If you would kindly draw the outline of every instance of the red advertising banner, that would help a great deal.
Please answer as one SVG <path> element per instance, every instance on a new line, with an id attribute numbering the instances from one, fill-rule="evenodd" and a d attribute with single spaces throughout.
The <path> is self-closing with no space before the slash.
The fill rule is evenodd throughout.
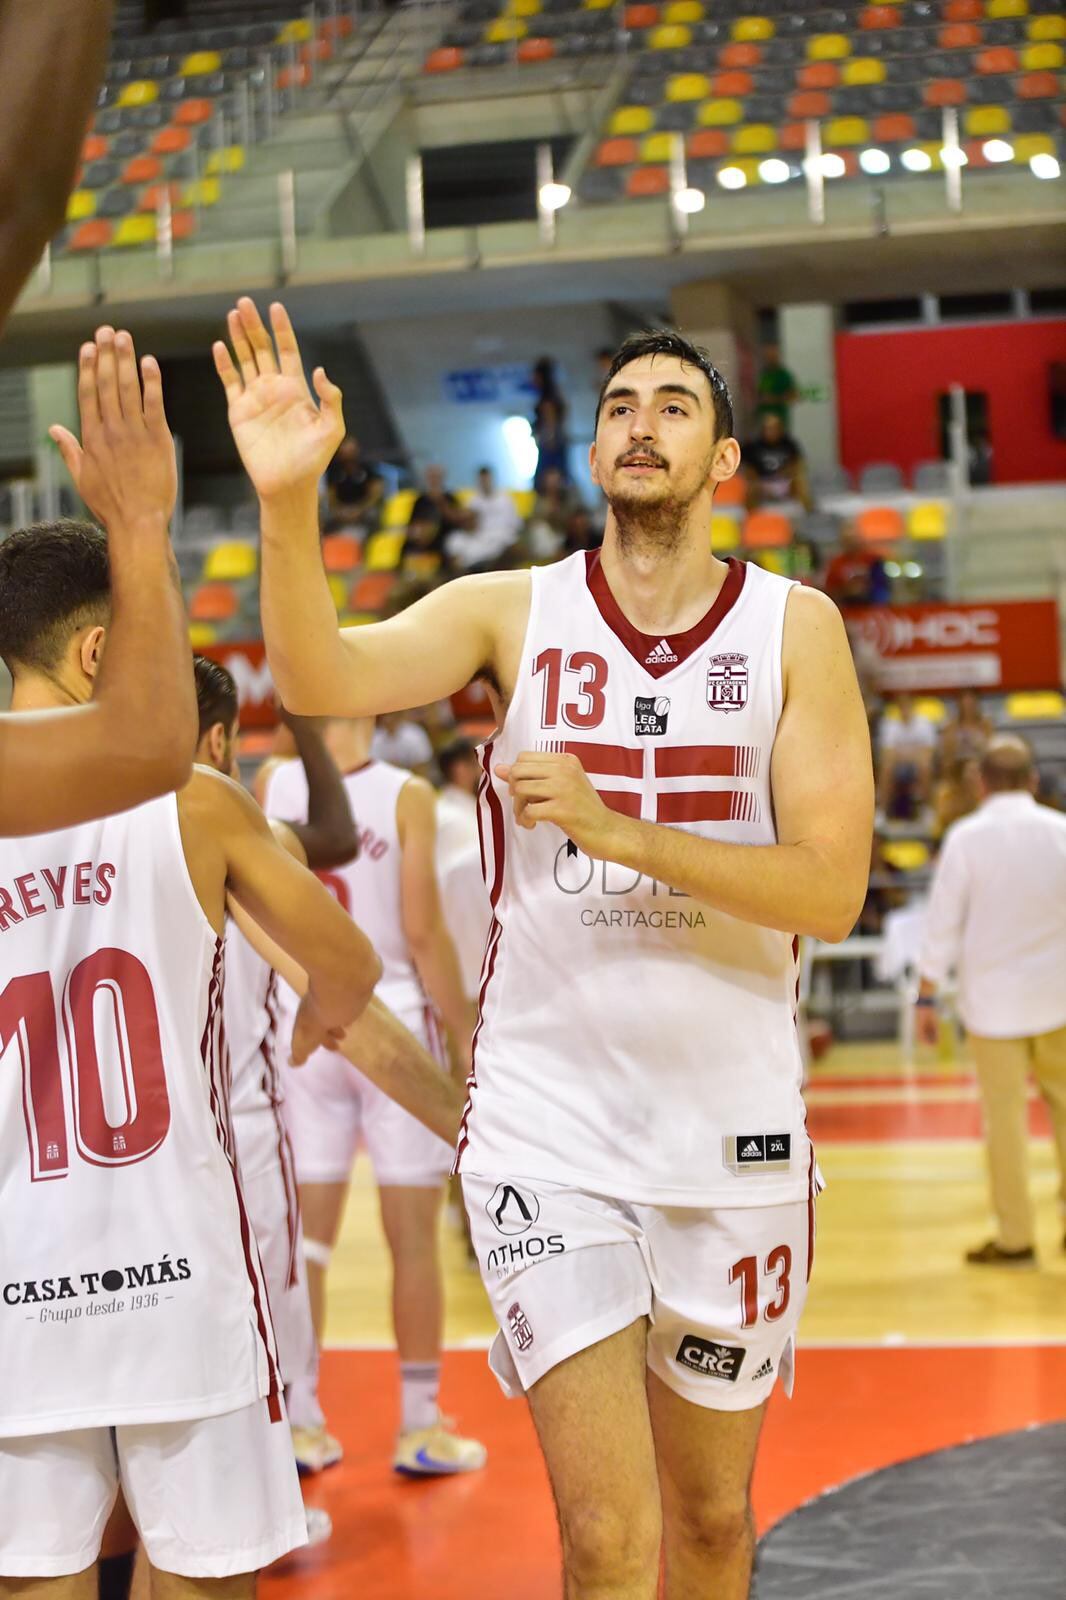
<path id="1" fill-rule="evenodd" d="M 1061 682 L 1058 610 L 1054 600 L 927 604 L 893 607 L 844 608 L 843 614 L 850 635 L 880 657 L 879 686 L 886 691 L 1014 690 L 1059 688 Z"/>
<path id="2" fill-rule="evenodd" d="M 278 721 L 274 700 L 274 688 L 262 640 L 213 645 L 198 652 L 224 665 L 234 677 L 238 691 L 240 710 L 240 726 L 242 730 L 274 728 Z"/>

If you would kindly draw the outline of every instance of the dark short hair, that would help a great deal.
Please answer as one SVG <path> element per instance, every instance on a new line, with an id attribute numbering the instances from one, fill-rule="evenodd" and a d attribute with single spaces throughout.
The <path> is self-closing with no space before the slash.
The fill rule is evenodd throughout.
<path id="1" fill-rule="evenodd" d="M 239 702 L 236 681 L 224 665 L 201 655 L 194 655 L 193 661 L 199 716 L 199 738 L 219 722 L 229 731 L 238 716 Z"/>
<path id="2" fill-rule="evenodd" d="M 437 762 L 443 783 L 449 783 L 454 765 L 465 760 L 478 760 L 476 747 L 471 740 L 465 737 L 458 737 L 441 748 L 437 753 Z"/>
<path id="3" fill-rule="evenodd" d="M 609 387 L 620 370 L 629 364 L 645 357 L 660 355 L 674 357 L 686 365 L 698 368 L 708 380 L 713 402 L 716 439 L 732 436 L 734 425 L 732 402 L 726 382 L 712 362 L 706 350 L 694 344 L 677 331 L 666 329 L 651 329 L 628 335 L 616 353 L 601 386 L 594 419 L 597 426 L 604 398 Z"/>
<path id="4" fill-rule="evenodd" d="M 35 524 L 15 532 L 0 545 L 0 655 L 13 675 L 18 667 L 49 671 L 59 664 L 74 634 L 83 627 L 108 623 L 110 612 L 110 569 L 106 536 L 92 524 L 65 520 Z"/>

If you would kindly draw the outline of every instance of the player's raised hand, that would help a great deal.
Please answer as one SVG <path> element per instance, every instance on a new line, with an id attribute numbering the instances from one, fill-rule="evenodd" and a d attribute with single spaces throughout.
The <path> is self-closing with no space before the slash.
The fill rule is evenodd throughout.
<path id="1" fill-rule="evenodd" d="M 266 328 L 252 299 L 243 296 L 228 314 L 227 325 L 232 352 L 223 340 L 213 345 L 214 362 L 226 393 L 230 426 L 244 466 L 261 500 L 315 486 L 334 454 L 344 434 L 341 390 L 317 367 L 312 377 L 317 403 L 307 383 L 294 331 L 285 308 L 275 301 L 270 308 L 271 331 Z"/>
<path id="2" fill-rule="evenodd" d="M 79 352 L 78 395 L 81 430 L 81 443 L 66 428 L 56 425 L 49 429 L 79 494 L 102 525 L 111 533 L 156 518 L 168 525 L 176 502 L 177 472 L 174 444 L 165 416 L 160 369 L 153 356 L 145 356 L 139 366 L 131 334 L 103 325 Z"/>
<path id="3" fill-rule="evenodd" d="M 564 832 L 568 839 L 589 855 L 598 859 L 608 858 L 613 827 L 618 821 L 616 814 L 607 807 L 589 780 L 578 758 L 568 753 L 522 752 L 511 765 L 496 765 L 496 775 L 509 785 L 516 824 L 530 830 L 542 822 L 553 822 Z"/>

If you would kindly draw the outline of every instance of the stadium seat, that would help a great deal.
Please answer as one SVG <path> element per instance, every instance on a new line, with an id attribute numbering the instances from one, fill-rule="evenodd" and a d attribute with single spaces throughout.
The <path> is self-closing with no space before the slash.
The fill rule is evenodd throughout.
<path id="1" fill-rule="evenodd" d="M 856 516 L 854 524 L 857 532 L 864 541 L 872 543 L 890 543 L 904 537 L 906 529 L 902 514 L 894 507 L 878 507 L 863 508 Z"/>
<path id="2" fill-rule="evenodd" d="M 739 100 L 730 98 L 726 99 L 714 99 L 703 102 L 700 106 L 697 119 L 701 126 L 710 127 L 728 126 L 741 122 L 743 115 L 743 106 Z"/>
<path id="3" fill-rule="evenodd" d="M 750 72 L 742 69 L 732 69 L 716 73 L 712 79 L 711 90 L 713 96 L 717 98 L 734 98 L 740 100 L 753 93 L 755 82 Z"/>
<path id="4" fill-rule="evenodd" d="M 117 179 L 119 170 L 117 162 L 106 159 L 87 163 L 83 169 L 81 176 L 81 187 L 91 190 L 98 190 L 106 188 Z"/>
<path id="5" fill-rule="evenodd" d="M 174 119 L 176 124 L 183 127 L 189 127 L 198 125 L 208 122 L 214 114 L 214 105 L 212 100 L 205 98 L 197 98 L 184 101 L 176 110 Z"/>
<path id="6" fill-rule="evenodd" d="M 206 176 L 215 176 L 221 174 L 232 174 L 243 169 L 246 159 L 246 153 L 243 145 L 230 145 L 214 151 L 208 156 L 204 169 Z"/>
<path id="7" fill-rule="evenodd" d="M 947 705 L 943 699 L 933 696 L 923 696 L 915 701 L 914 708 L 915 714 L 932 723 L 939 726 L 945 723 L 948 717 Z"/>
<path id="8" fill-rule="evenodd" d="M 703 74 L 689 73 L 674 76 L 668 80 L 665 97 L 667 102 L 687 102 L 707 98 L 711 92 L 710 79 Z M 622 132 L 631 130 L 618 129 Z"/>
<path id="9" fill-rule="evenodd" d="M 851 42 L 847 35 L 840 33 L 826 33 L 812 36 L 807 42 L 806 53 L 811 62 L 837 61 L 845 58 L 851 54 Z"/>
<path id="10" fill-rule="evenodd" d="M 930 858 L 929 848 L 923 840 L 910 838 L 884 840 L 882 847 L 882 857 L 889 865 L 902 872 L 915 872 L 924 870 L 929 866 Z"/>
<path id="11" fill-rule="evenodd" d="M 211 623 L 203 621 L 194 621 L 189 624 L 188 634 L 190 644 L 193 650 L 201 650 L 218 642 L 219 632 Z"/>
<path id="12" fill-rule="evenodd" d="M 853 57 L 843 63 L 841 70 L 841 82 L 847 87 L 861 87 L 883 83 L 888 75 L 884 61 L 877 57 Z"/>
<path id="13" fill-rule="evenodd" d="M 1063 67 L 1066 56 L 1062 46 L 1057 41 L 1027 45 L 1021 52 L 1021 67 L 1027 71 L 1057 71 Z"/>
<path id="14" fill-rule="evenodd" d="M 1059 83 L 1056 74 L 1050 71 L 1026 72 L 1015 83 L 1015 91 L 1019 99 L 1054 98 L 1059 95 Z"/>
<path id="15" fill-rule="evenodd" d="M 912 508 L 907 517 L 907 533 L 910 538 L 916 540 L 935 540 L 945 537 L 947 522 L 946 506 L 937 502 L 928 502 Z"/>
<path id="16" fill-rule="evenodd" d="M 71 234 L 67 241 L 67 250 L 74 253 L 96 250 L 106 247 L 110 243 L 113 231 L 111 222 L 103 219 L 94 219 L 82 222 Z"/>
<path id="17" fill-rule="evenodd" d="M 835 149 L 839 146 L 854 146 L 866 144 L 870 136 L 870 126 L 865 118 L 853 116 L 832 118 L 826 125 L 823 135 L 825 146 Z"/>
<path id="18" fill-rule="evenodd" d="M 367 571 L 393 571 L 399 566 L 403 553 L 403 548 L 406 536 L 405 527 L 401 530 L 376 532 L 368 542 L 366 549 L 366 559 L 365 563 Z"/>
<path id="19" fill-rule="evenodd" d="M 159 98 L 159 87 L 157 83 L 146 80 L 139 80 L 125 84 L 116 100 L 116 104 L 120 107 L 140 107 L 151 103 Z"/>
<path id="20" fill-rule="evenodd" d="M 842 75 L 840 67 L 834 61 L 809 61 L 799 69 L 796 75 L 797 86 L 801 89 L 810 90 L 826 90 L 835 88 L 840 84 Z"/>
<path id="21" fill-rule="evenodd" d="M 950 486 L 950 469 L 948 461 L 934 460 L 917 464 L 912 473 L 911 480 L 913 490 L 918 493 L 931 494 L 946 494 Z"/>
<path id="22" fill-rule="evenodd" d="M 718 57 L 718 66 L 724 70 L 750 70 L 760 65 L 763 53 L 760 44 L 748 41 L 732 41 L 721 48 Z"/>
<path id="23" fill-rule="evenodd" d="M 626 177 L 626 194 L 631 198 L 645 198 L 665 194 L 670 188 L 669 172 L 666 166 L 648 166 L 635 169 Z"/>
<path id="24" fill-rule="evenodd" d="M 654 51 L 677 50 L 685 50 L 692 42 L 692 31 L 690 26 L 682 24 L 661 24 L 653 29 L 647 37 L 647 47 Z"/>
<path id="25" fill-rule="evenodd" d="M 608 137 L 613 138 L 643 135 L 655 126 L 655 114 L 649 107 L 626 105 L 616 109 L 611 118 L 607 130 Z"/>
<path id="26" fill-rule="evenodd" d="M 400 490 L 389 498 L 384 505 L 382 522 L 385 529 L 407 528 L 416 498 L 416 493 L 412 490 Z"/>
<path id="27" fill-rule="evenodd" d="M 228 620 L 237 614 L 239 607 L 236 591 L 228 584 L 222 583 L 202 584 L 194 594 L 189 605 L 189 618 L 196 622 L 216 622 Z"/>
<path id="28" fill-rule="evenodd" d="M 897 493 L 903 490 L 904 484 L 902 472 L 894 463 L 876 463 L 867 466 L 862 470 L 859 481 L 859 492 L 864 495 L 871 494 Z"/>
<path id="29" fill-rule="evenodd" d="M 718 129 L 701 129 L 691 134 L 686 144 L 686 153 L 690 160 L 716 159 L 726 154 L 729 148 L 728 134 Z"/>
<path id="30" fill-rule="evenodd" d="M 1056 143 L 1048 134 L 1026 134 L 1024 135 L 1015 135 L 1013 140 L 1015 160 L 1020 163 L 1027 163 L 1035 156 L 1056 154 Z"/>
<path id="31" fill-rule="evenodd" d="M 639 146 L 635 138 L 610 138 L 601 143 L 596 152 L 595 161 L 597 166 L 609 168 L 630 165 L 639 158 Z"/>
<path id="32" fill-rule="evenodd" d="M 327 584 L 334 604 L 335 610 L 339 613 L 347 609 L 348 605 L 348 586 L 343 577 L 337 574 L 327 574 Z"/>
<path id="33" fill-rule="evenodd" d="M 528 18 L 540 12 L 542 8 L 540 0 L 507 0 L 505 11 L 507 15 L 515 17 Z M 589 0 L 585 0 L 586 5 Z"/>
<path id="34" fill-rule="evenodd" d="M 732 136 L 731 147 L 734 152 L 741 155 L 766 154 L 776 149 L 778 140 L 777 130 L 768 124 L 752 124 L 736 129 Z"/>
<path id="35" fill-rule="evenodd" d="M 623 197 L 622 167 L 612 167 L 598 168 L 594 167 L 585 171 L 579 181 L 578 196 L 584 202 L 594 204 L 605 204 L 615 202 Z"/>
<path id="36" fill-rule="evenodd" d="M 552 39 L 544 37 L 529 37 L 518 44 L 517 57 L 520 62 L 527 63 L 550 60 L 556 55 L 556 45 Z"/>
<path id="37" fill-rule="evenodd" d="M 740 544 L 740 525 L 737 518 L 723 515 L 712 515 L 710 532 L 712 549 L 718 552 L 736 549 Z"/>
<path id="38" fill-rule="evenodd" d="M 509 43 L 525 38 L 529 31 L 528 24 L 520 18 L 498 17 L 487 25 L 484 34 L 485 42 L 490 44 Z"/>
<path id="39" fill-rule="evenodd" d="M 975 22 L 984 17 L 984 7 L 981 0 L 949 0 L 942 11 L 946 22 Z"/>
<path id="40" fill-rule="evenodd" d="M 353 611 L 374 614 L 379 613 L 389 597 L 396 582 L 392 572 L 367 572 L 351 587 L 350 604 Z"/>
<path id="41" fill-rule="evenodd" d="M 75 190 L 69 197 L 66 210 L 66 221 L 71 222 L 80 222 L 95 216 L 97 207 L 97 199 L 94 193 L 83 190 Z"/>
<path id="42" fill-rule="evenodd" d="M 974 58 L 974 69 L 980 76 L 997 76 L 1017 71 L 1020 65 L 1018 53 L 1012 48 L 1007 46 L 995 46 L 979 51 Z"/>
<path id="43" fill-rule="evenodd" d="M 159 156 L 179 154 L 189 150 L 193 138 L 188 129 L 183 127 L 170 126 L 159 131 L 153 139 L 150 146 L 151 153 Z"/>
<path id="44" fill-rule="evenodd" d="M 1013 721 L 1031 721 L 1058 720 L 1066 716 L 1066 698 L 1056 691 L 1028 691 L 1009 694 L 1003 708 L 1007 718 Z"/>
<path id="45" fill-rule="evenodd" d="M 182 198 L 182 205 L 189 207 L 209 207 L 217 204 L 221 196 L 221 189 L 218 179 L 206 177 L 193 181 L 185 186 Z"/>
<path id="46" fill-rule="evenodd" d="M 139 155 L 128 161 L 121 174 L 120 181 L 126 185 L 140 185 L 157 181 L 162 176 L 162 164 L 157 157 L 150 155 Z"/>
<path id="47" fill-rule="evenodd" d="M 970 50 L 980 48 L 983 38 L 982 30 L 974 23 L 961 22 L 946 24 L 938 33 L 938 43 L 941 49 L 950 50 Z"/>
<path id="48" fill-rule="evenodd" d="M 731 31 L 732 41 L 739 43 L 761 43 L 773 38 L 776 31 L 775 25 L 771 18 L 763 16 L 740 17 L 733 23 Z"/>
<path id="49" fill-rule="evenodd" d="M 536 500 L 536 492 L 530 488 L 521 490 L 512 490 L 508 491 L 519 515 L 524 522 L 532 516 Z"/>
<path id="50" fill-rule="evenodd" d="M 668 132 L 659 132 L 650 134 L 642 140 L 640 150 L 640 160 L 644 163 L 669 163 L 673 154 L 675 134 Z"/>
<path id="51" fill-rule="evenodd" d="M 719 483 L 715 491 L 713 504 L 715 512 L 729 507 L 744 507 L 747 499 L 747 484 L 742 474 L 737 474 Z"/>
<path id="52" fill-rule="evenodd" d="M 116 187 L 103 192 L 98 199 L 97 208 L 97 216 L 119 219 L 127 216 L 134 210 L 135 198 L 132 192 L 124 188 Z M 115 243 L 119 242 L 116 233 Z"/>
<path id="53" fill-rule="evenodd" d="M 306 42 L 313 37 L 313 28 L 310 20 L 303 18 L 298 18 L 285 23 L 277 35 L 277 42 L 281 44 Z"/>
<path id="54" fill-rule="evenodd" d="M 1028 0 L 986 0 L 986 15 L 990 18 L 1017 18 L 1027 16 L 1029 11 Z"/>
<path id="55" fill-rule="evenodd" d="M 931 80 L 923 88 L 923 99 L 925 104 L 936 107 L 955 106 L 965 103 L 968 97 L 966 84 L 959 78 L 940 78 Z"/>
<path id="56" fill-rule="evenodd" d="M 658 6 L 653 4 L 632 4 L 627 6 L 623 15 L 623 23 L 626 30 L 633 31 L 641 31 L 653 28 L 660 22 L 660 11 Z"/>
<path id="57" fill-rule="evenodd" d="M 787 102 L 787 112 L 790 117 L 796 119 L 824 118 L 828 116 L 832 109 L 832 97 L 824 91 L 812 90 L 801 90 L 792 95 Z"/>
<path id="58" fill-rule="evenodd" d="M 864 31 L 873 32 L 894 28 L 900 25 L 900 18 L 894 7 L 890 5 L 874 5 L 866 8 L 858 16 L 859 27 Z"/>
<path id="59" fill-rule="evenodd" d="M 777 511 L 757 510 L 750 513 L 744 523 L 742 535 L 744 545 L 750 549 L 784 548 L 792 542 L 793 530 L 791 519 Z"/>
<path id="60" fill-rule="evenodd" d="M 990 105 L 968 108 L 963 117 L 963 128 L 966 134 L 975 137 L 987 137 L 1007 133 L 1011 130 L 1011 115 L 1005 106 L 995 106 Z"/>
<path id="61" fill-rule="evenodd" d="M 106 158 L 109 152 L 109 139 L 101 134 L 91 133 L 84 139 L 81 152 L 81 161 L 85 163 Z"/>
<path id="62" fill-rule="evenodd" d="M 258 556 L 255 544 L 242 541 L 228 541 L 211 547 L 205 559 L 202 574 L 203 582 L 236 581 L 253 577 L 258 569 Z"/>
<path id="63" fill-rule="evenodd" d="M 195 77 L 202 76 L 222 70 L 223 63 L 221 55 L 215 51 L 197 51 L 185 57 L 178 70 L 182 77 Z"/>
<path id="64" fill-rule="evenodd" d="M 457 70 L 464 64 L 464 54 L 461 49 L 454 47 L 440 47 L 431 52 L 424 65 L 424 72 L 434 74 L 440 74 Z"/>
<path id="65" fill-rule="evenodd" d="M 662 21 L 666 24 L 691 24 L 701 22 L 704 16 L 704 7 L 700 0 L 669 0 L 662 12 Z M 608 4 L 612 4 L 614 0 L 608 0 Z"/>
<path id="66" fill-rule="evenodd" d="M 1047 14 L 1029 18 L 1026 28 L 1027 36 L 1032 42 L 1058 41 L 1066 40 L 1066 16 L 1059 14 Z"/>
<path id="67" fill-rule="evenodd" d="M 111 243 L 116 247 L 126 248 L 137 247 L 153 243 L 156 238 L 156 219 L 154 215 L 141 213 L 121 219 L 116 227 Z"/>

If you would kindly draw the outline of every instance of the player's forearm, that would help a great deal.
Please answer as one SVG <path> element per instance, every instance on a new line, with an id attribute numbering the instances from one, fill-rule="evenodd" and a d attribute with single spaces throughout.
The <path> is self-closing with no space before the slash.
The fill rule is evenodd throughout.
<path id="1" fill-rule="evenodd" d="M 420 938 L 408 941 L 414 963 L 423 986 L 460 1048 L 468 1046 L 473 1031 L 474 1010 L 464 992 L 461 971 L 454 944 L 443 922 L 439 923 Z"/>
<path id="2" fill-rule="evenodd" d="M 304 847 L 308 866 L 313 869 L 326 869 L 347 863 L 357 856 L 359 844 L 357 830 L 343 778 L 318 729 L 305 718 L 293 717 L 290 723 L 298 755 L 304 767 L 308 786 L 307 823 L 289 823 Z"/>
<path id="3" fill-rule="evenodd" d="M 850 932 L 862 909 L 867 879 L 836 862 L 827 850 L 811 845 L 741 845 L 700 838 L 666 826 L 618 817 L 607 856 L 612 860 L 738 919 L 790 933 L 811 935 L 827 942 L 839 942 Z"/>
<path id="4" fill-rule="evenodd" d="M 389 1097 L 447 1142 L 455 1143 L 464 1103 L 464 1091 L 434 1060 L 392 1013 L 375 998 L 360 1018 L 346 1033 L 340 1049 L 344 1056 Z"/>
<path id="5" fill-rule="evenodd" d="M 261 579 L 261 611 L 266 651 L 273 679 L 286 709 L 301 715 L 354 714 L 344 690 L 349 665 L 340 636 L 334 604 L 328 586 L 320 550 L 317 493 L 313 488 L 289 497 L 261 501 L 262 562 Z"/>

